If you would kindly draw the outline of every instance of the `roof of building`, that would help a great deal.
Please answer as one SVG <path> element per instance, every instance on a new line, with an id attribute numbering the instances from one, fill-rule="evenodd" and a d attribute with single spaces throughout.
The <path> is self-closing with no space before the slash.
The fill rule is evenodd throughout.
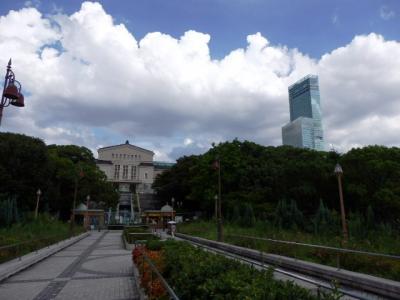
<path id="1" fill-rule="evenodd" d="M 98 151 L 108 149 L 124 146 L 127 146 L 131 147 L 135 149 L 139 149 L 139 150 L 151 153 L 153 156 L 154 154 L 154 152 L 150 150 L 145 149 L 134 145 L 130 144 L 128 140 L 123 144 L 115 145 L 99 148 Z"/>
<path id="2" fill-rule="evenodd" d="M 173 211 L 173 207 L 171 207 L 171 206 L 167 204 L 163 206 L 160 211 L 163 212 L 171 212 Z"/>
<path id="3" fill-rule="evenodd" d="M 112 164 L 112 161 L 108 160 L 103 160 L 97 159 L 95 160 L 96 164 Z"/>
<path id="4" fill-rule="evenodd" d="M 298 84 L 310 78 L 318 78 L 318 76 L 316 75 L 310 74 L 308 75 L 307 75 L 293 83 L 294 84 L 289 85 L 288 89 L 290 89 L 297 84 Z"/>
<path id="5" fill-rule="evenodd" d="M 153 162 L 142 162 L 138 165 L 141 166 L 153 166 Z"/>
<path id="6" fill-rule="evenodd" d="M 76 210 L 87 210 L 87 206 L 85 204 L 81 203 L 76 207 Z"/>

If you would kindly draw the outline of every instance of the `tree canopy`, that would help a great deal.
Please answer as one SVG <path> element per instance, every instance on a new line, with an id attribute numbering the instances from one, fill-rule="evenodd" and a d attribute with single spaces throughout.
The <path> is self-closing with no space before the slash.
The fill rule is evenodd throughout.
<path id="1" fill-rule="evenodd" d="M 36 193 L 39 188 L 42 192 L 40 210 L 59 214 L 62 219 L 68 219 L 71 211 L 75 186 L 77 183 L 77 204 L 85 201 L 86 195 L 90 194 L 92 201 L 105 208 L 116 205 L 118 199 L 118 195 L 112 184 L 106 181 L 106 176 L 96 165 L 92 152 L 88 148 L 71 145 L 46 145 L 42 140 L 24 135 L 9 133 L 0 133 L 0 194 L 3 199 L 15 198 L 19 211 L 34 211 L 36 203 Z"/>
<path id="2" fill-rule="evenodd" d="M 336 163 L 340 163 L 344 171 L 343 184 L 346 211 L 366 213 L 368 207 L 372 207 L 376 218 L 380 221 L 399 223 L 400 209 L 400 149 L 395 147 L 373 146 L 354 149 L 342 155 L 335 152 L 322 152 L 306 149 L 293 148 L 289 146 L 267 147 L 247 141 L 234 140 L 214 145 L 206 154 L 181 157 L 173 167 L 156 178 L 154 186 L 160 197 L 173 198 L 183 202 L 184 208 L 191 210 L 201 210 L 212 216 L 214 209 L 214 197 L 217 193 L 217 171 L 212 168 L 213 161 L 219 156 L 222 182 L 222 198 L 225 217 L 233 213 L 235 207 L 244 207 L 243 203 L 251 204 L 257 217 L 263 218 L 276 211 L 278 203 L 293 203 L 306 217 L 316 214 L 322 199 L 329 209 L 339 211 L 339 202 L 337 178 L 333 171 Z"/>

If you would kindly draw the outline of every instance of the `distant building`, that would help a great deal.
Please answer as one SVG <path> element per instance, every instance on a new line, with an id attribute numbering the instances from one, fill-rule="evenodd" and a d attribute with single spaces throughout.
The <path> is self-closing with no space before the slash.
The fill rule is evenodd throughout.
<path id="1" fill-rule="evenodd" d="M 146 149 L 129 144 L 128 140 L 124 144 L 110 146 L 98 149 L 98 158 L 96 163 L 100 169 L 106 174 L 108 181 L 113 182 L 120 194 L 120 198 L 117 207 L 113 208 L 112 221 L 109 216 L 107 221 L 118 223 L 129 223 L 139 220 L 142 211 L 150 209 L 157 209 L 160 205 L 154 196 L 154 192 L 152 185 L 156 176 L 172 166 L 172 163 L 153 162 L 154 152 Z"/>
<path id="2" fill-rule="evenodd" d="M 323 151 L 325 150 L 324 140 L 323 136 L 322 119 L 319 88 L 318 77 L 314 75 L 308 75 L 290 86 L 289 89 L 290 122 L 282 127 L 282 140 L 283 144 L 301 148 L 308 148 Z"/>

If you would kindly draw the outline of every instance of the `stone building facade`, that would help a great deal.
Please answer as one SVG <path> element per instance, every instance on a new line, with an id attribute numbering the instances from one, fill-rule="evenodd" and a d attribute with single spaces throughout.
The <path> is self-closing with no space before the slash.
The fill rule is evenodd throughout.
<path id="1" fill-rule="evenodd" d="M 96 163 L 101 170 L 106 174 L 108 181 L 113 182 L 118 190 L 120 195 L 119 203 L 116 208 L 109 211 L 107 221 L 126 224 L 140 221 L 141 212 L 148 209 L 158 209 L 159 204 L 155 198 L 152 186 L 156 176 L 173 164 L 167 163 L 160 163 L 154 162 L 154 152 L 131 144 L 127 141 L 123 144 L 105 147 L 98 149 L 98 158 Z"/>

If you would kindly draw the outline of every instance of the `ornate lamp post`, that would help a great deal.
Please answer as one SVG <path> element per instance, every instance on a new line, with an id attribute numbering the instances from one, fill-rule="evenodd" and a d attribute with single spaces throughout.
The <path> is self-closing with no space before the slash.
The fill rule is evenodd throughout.
<path id="1" fill-rule="evenodd" d="M 38 213 L 38 209 L 39 205 L 40 197 L 42 193 L 40 189 L 38 189 L 36 193 L 37 197 L 36 207 L 35 212 L 35 219 L 37 219 Z"/>
<path id="2" fill-rule="evenodd" d="M 341 215 L 342 229 L 344 242 L 347 242 L 348 238 L 348 234 L 346 222 L 345 212 L 342 187 L 341 179 L 343 175 L 343 171 L 341 166 L 337 163 L 335 167 L 334 172 L 337 175 L 339 192 L 340 203 Z"/>
<path id="3" fill-rule="evenodd" d="M 11 104 L 12 105 L 18 107 L 24 107 L 24 97 L 21 91 L 21 84 L 15 79 L 15 75 L 11 68 L 11 58 L 8 63 L 4 84 L 2 96 L 0 104 L 0 126 L 1 122 L 3 113 L 3 109 Z"/>

